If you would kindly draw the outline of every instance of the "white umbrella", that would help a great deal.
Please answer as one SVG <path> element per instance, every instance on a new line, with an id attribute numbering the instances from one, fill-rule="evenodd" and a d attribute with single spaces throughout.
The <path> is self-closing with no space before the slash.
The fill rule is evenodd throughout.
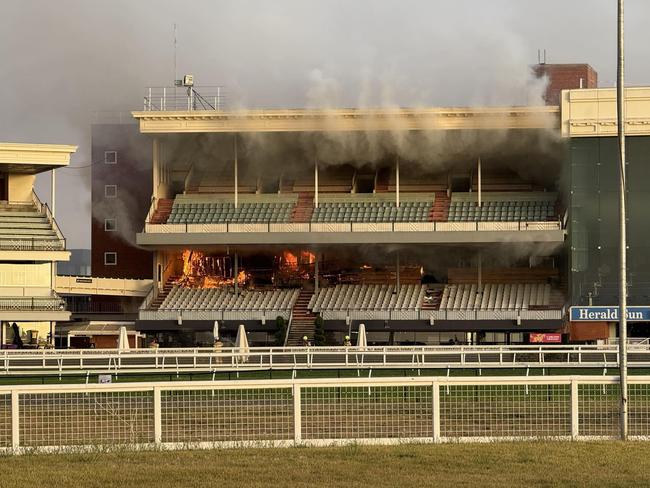
<path id="1" fill-rule="evenodd" d="M 363 323 L 359 325 L 358 334 L 357 346 L 360 350 L 364 350 L 367 346 L 367 339 L 365 325 Z"/>
<path id="2" fill-rule="evenodd" d="M 218 339 L 219 341 L 219 325 L 218 321 L 214 320 L 213 332 L 214 339 L 215 343 Z"/>
<path id="3" fill-rule="evenodd" d="M 130 348 L 127 333 L 126 327 L 125 326 L 121 326 L 119 330 L 118 344 L 118 348 L 121 350 L 129 350 Z"/>
<path id="4" fill-rule="evenodd" d="M 241 362 L 247 362 L 250 350 L 245 329 L 244 324 L 240 324 L 238 330 L 235 343 L 235 347 L 238 354 L 237 359 Z"/>

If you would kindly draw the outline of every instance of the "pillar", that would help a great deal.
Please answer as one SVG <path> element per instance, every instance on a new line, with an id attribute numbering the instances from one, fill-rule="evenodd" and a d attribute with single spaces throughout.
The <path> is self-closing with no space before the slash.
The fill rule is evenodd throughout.
<path id="1" fill-rule="evenodd" d="M 315 208 L 318 208 L 319 204 L 319 189 L 318 191 L 319 183 L 319 168 L 318 161 L 316 161 L 315 164 L 314 180 L 315 184 L 315 189 L 314 204 Z"/>
<path id="2" fill-rule="evenodd" d="M 396 205 L 398 209 L 400 206 L 400 172 L 399 161 L 399 157 L 397 157 L 396 160 Z"/>
<path id="3" fill-rule="evenodd" d="M 234 276 L 233 274 L 234 288 L 235 294 L 237 297 L 238 293 L 238 272 L 239 274 L 238 265 L 238 255 L 236 252 L 234 255 Z"/>
<path id="4" fill-rule="evenodd" d="M 396 290 L 399 294 L 400 288 L 400 254 L 398 250 L 396 257 Z"/>
<path id="5" fill-rule="evenodd" d="M 481 208 L 482 206 L 482 176 L 481 163 L 481 159 L 479 156 L 478 161 L 477 175 L 478 197 L 478 207 Z"/>
<path id="6" fill-rule="evenodd" d="M 235 208 L 238 208 L 238 162 L 237 139 L 237 133 L 234 136 L 234 204 Z"/>

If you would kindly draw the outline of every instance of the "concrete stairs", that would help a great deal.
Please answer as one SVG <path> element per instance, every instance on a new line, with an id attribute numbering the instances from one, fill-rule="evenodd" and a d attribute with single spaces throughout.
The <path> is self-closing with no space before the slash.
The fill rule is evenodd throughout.
<path id="1" fill-rule="evenodd" d="M 178 278 L 179 277 L 170 277 L 167 281 L 163 287 L 162 291 L 158 295 L 150 304 L 150 309 L 154 310 L 158 310 L 165 299 L 169 294 Z"/>
<path id="2" fill-rule="evenodd" d="M 302 337 L 307 336 L 312 345 L 314 341 L 315 325 L 316 315 L 311 312 L 308 307 L 310 301 L 314 290 L 306 288 L 302 288 L 292 310 L 292 320 L 290 327 L 289 334 L 285 345 L 288 347 L 298 347 L 303 345 Z"/>
<path id="3" fill-rule="evenodd" d="M 447 221 L 449 212 L 450 204 L 450 198 L 444 190 L 439 192 L 435 192 L 435 197 L 433 205 L 430 211 L 429 218 L 430 221 Z"/>
<path id="4" fill-rule="evenodd" d="M 157 206 L 151 218 L 150 223 L 155 224 L 162 224 L 166 223 L 169 216 L 172 210 L 173 203 L 174 199 L 158 199 Z"/>
<path id="5" fill-rule="evenodd" d="M 305 223 L 310 222 L 312 217 L 313 211 L 313 195 L 308 193 L 300 193 L 296 205 L 293 210 L 291 220 L 292 223 Z"/>

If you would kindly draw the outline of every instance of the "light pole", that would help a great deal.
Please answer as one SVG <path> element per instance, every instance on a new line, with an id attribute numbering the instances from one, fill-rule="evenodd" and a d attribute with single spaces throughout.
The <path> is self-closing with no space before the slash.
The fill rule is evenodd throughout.
<path id="1" fill-rule="evenodd" d="M 628 434 L 628 413 L 627 362 L 627 319 L 626 315 L 627 301 L 626 264 L 626 166 L 625 139 L 625 103 L 624 80 L 624 0 L 618 0 L 617 22 L 618 26 L 617 33 L 618 48 L 617 53 L 617 122 L 618 130 L 620 186 L 619 190 L 620 230 L 620 273 L 619 294 L 620 298 L 619 309 L 619 354 L 620 392 L 621 406 L 620 404 L 621 439 L 626 441 Z"/>

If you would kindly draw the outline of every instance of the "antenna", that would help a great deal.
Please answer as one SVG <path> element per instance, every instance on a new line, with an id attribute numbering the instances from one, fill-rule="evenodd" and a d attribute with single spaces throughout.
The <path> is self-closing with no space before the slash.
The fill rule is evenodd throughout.
<path id="1" fill-rule="evenodd" d="M 547 60 L 547 52 L 545 48 L 543 51 L 543 64 L 546 64 Z"/>
<path id="2" fill-rule="evenodd" d="M 173 53 L 174 75 L 174 80 L 177 80 L 177 29 L 177 25 L 175 22 L 173 25 Z"/>

